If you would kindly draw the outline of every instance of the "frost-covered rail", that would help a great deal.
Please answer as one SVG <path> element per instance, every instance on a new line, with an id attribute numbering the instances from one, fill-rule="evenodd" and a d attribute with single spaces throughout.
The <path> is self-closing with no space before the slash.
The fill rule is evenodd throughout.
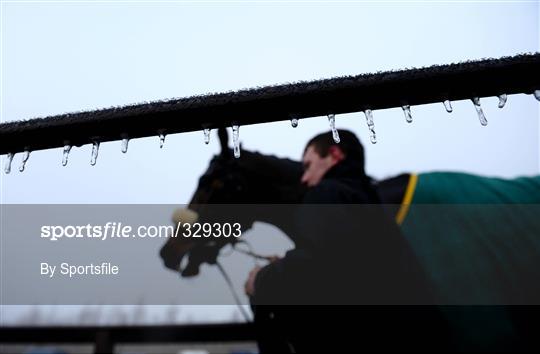
<path id="1" fill-rule="evenodd" d="M 520 93 L 533 94 L 540 100 L 540 53 L 530 54 L 414 69 L 384 72 L 264 87 L 225 93 L 212 94 L 83 112 L 70 113 L 42 118 L 0 124 L 0 154 L 10 154 L 59 147 L 69 150 L 73 146 L 92 144 L 99 146 L 102 141 L 125 140 L 123 150 L 127 150 L 127 139 L 156 135 L 160 137 L 163 143 L 166 134 L 203 130 L 207 138 L 209 129 L 286 120 L 292 120 L 293 126 L 298 123 L 297 119 L 312 117 L 364 111 L 369 119 L 372 110 L 396 107 L 402 107 L 409 122 L 410 106 L 444 101 L 447 109 L 451 109 L 450 102 L 455 100 L 470 99 L 477 103 L 479 97 L 498 96 L 503 106 L 507 95 Z M 479 116 L 482 124 L 488 123 Z"/>

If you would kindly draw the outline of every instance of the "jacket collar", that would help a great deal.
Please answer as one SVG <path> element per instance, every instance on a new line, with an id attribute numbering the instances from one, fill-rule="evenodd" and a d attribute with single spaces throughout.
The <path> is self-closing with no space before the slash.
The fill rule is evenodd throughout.
<path id="1" fill-rule="evenodd" d="M 361 179 L 366 177 L 364 170 L 364 166 L 360 162 L 353 160 L 349 159 L 345 159 L 332 167 L 331 169 L 327 171 L 323 178 L 323 179 L 332 178 L 346 178 Z"/>

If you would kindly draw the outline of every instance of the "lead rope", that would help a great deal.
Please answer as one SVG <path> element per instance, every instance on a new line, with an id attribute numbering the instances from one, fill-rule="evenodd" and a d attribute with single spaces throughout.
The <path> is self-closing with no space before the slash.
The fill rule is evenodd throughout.
<path id="1" fill-rule="evenodd" d="M 247 323 L 251 323 L 252 321 L 249 315 L 245 310 L 242 304 L 238 295 L 235 290 L 232 282 L 230 278 L 221 264 L 217 261 L 216 260 L 216 264 L 218 268 L 223 276 L 231 292 L 240 311 Z"/>
<path id="2" fill-rule="evenodd" d="M 238 240 L 236 243 L 232 244 L 232 246 L 233 250 L 252 257 L 255 259 L 261 260 L 265 260 L 271 262 L 274 258 L 270 256 L 265 256 L 258 254 L 254 252 L 252 247 L 251 246 L 247 241 L 243 240 Z M 244 244 L 247 246 L 248 250 L 244 250 L 237 248 L 236 247 L 237 244 Z"/>
<path id="3" fill-rule="evenodd" d="M 248 323 L 252 322 L 251 318 L 244 308 L 236 291 L 235 291 L 233 283 L 231 279 L 228 275 L 221 263 L 216 260 L 216 264 L 218 268 L 223 276 L 236 303 L 241 313 L 244 318 Z M 243 240 L 241 240 L 231 245 L 232 249 L 252 257 L 255 259 L 261 259 L 270 261 L 273 258 L 269 256 L 264 256 L 253 252 L 250 244 Z M 248 251 L 236 248 L 236 243 L 243 243 L 248 247 Z"/>
<path id="4" fill-rule="evenodd" d="M 248 324 L 253 322 L 241 303 L 239 297 L 234 288 L 232 281 L 226 272 L 223 266 L 217 261 L 215 262 L 218 268 L 225 279 L 228 286 L 235 300 L 240 311 Z M 273 257 L 269 256 L 264 256 L 253 252 L 251 245 L 245 240 L 241 240 L 237 242 L 238 243 L 244 243 L 248 247 L 248 251 L 236 248 L 236 242 L 231 245 L 232 249 L 244 254 L 252 257 L 257 260 L 257 259 L 262 260 L 272 261 Z M 295 348 L 291 342 L 287 340 L 285 340 L 287 346 L 291 354 L 296 352 Z"/>
<path id="5" fill-rule="evenodd" d="M 235 291 L 233 283 L 231 279 L 220 262 L 216 261 L 216 265 L 223 276 L 236 303 L 242 315 L 247 323 L 252 322 L 251 318 L 244 308 L 236 291 Z M 236 247 L 236 243 L 232 244 L 233 251 L 234 250 L 252 257 L 255 259 L 271 261 L 272 257 L 268 256 L 264 256 L 256 253 L 252 250 L 251 246 L 247 241 L 242 240 L 236 242 L 239 243 L 244 243 L 248 248 L 248 250 L 243 250 Z"/>

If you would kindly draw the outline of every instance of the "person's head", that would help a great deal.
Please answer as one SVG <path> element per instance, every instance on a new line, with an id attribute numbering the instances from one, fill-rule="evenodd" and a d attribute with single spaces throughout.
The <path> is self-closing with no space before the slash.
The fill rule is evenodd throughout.
<path id="1" fill-rule="evenodd" d="M 331 168 L 345 159 L 351 159 L 360 163 L 362 170 L 364 166 L 364 152 L 363 147 L 358 138 L 351 132 L 347 130 L 338 130 L 340 138 L 340 143 L 336 144 L 333 139 L 332 133 L 328 132 L 317 135 L 308 142 L 304 151 L 303 158 L 304 172 L 301 179 L 302 183 L 306 184 L 310 187 L 317 185 Z"/>

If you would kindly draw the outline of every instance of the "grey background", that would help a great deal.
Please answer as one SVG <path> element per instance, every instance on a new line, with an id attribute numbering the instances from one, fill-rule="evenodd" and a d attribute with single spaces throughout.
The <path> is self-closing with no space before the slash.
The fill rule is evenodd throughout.
<path id="1" fill-rule="evenodd" d="M 0 122 L 168 98 L 281 83 L 445 63 L 539 51 L 539 6 L 537 1 L 479 2 L 444 1 L 438 2 L 298 2 L 145 2 L 141 3 L 85 2 L 13 2 L 1 1 L 1 69 Z M 481 128 L 470 101 L 454 102 L 454 113 L 448 115 L 441 104 L 412 107 L 414 122 L 407 125 L 400 108 L 374 112 L 378 143 L 371 146 L 364 116 L 359 113 L 337 116 L 336 127 L 352 129 L 366 144 L 367 171 L 377 179 L 404 171 L 455 170 L 507 177 L 539 174 L 538 103 L 529 95 L 510 96 L 505 109 L 498 110 L 496 98 L 481 99 L 490 125 Z M 17 172 L 20 155 L 15 156 L 11 175 L 0 174 L 0 203 L 160 203 L 183 204 L 190 199 L 198 177 L 218 148 L 214 135 L 209 146 L 204 146 L 202 131 L 167 137 L 165 147 L 160 151 L 157 137 L 131 141 L 127 155 L 120 153 L 120 142 L 103 143 L 96 167 L 89 166 L 91 146 L 73 148 L 67 168 L 61 166 L 61 149 L 33 152 L 23 174 Z M 298 128 L 292 129 L 288 121 L 240 128 L 240 138 L 244 148 L 299 159 L 305 142 L 313 135 L 327 129 L 326 117 L 301 120 Z M 233 308 L 185 307 L 178 321 L 219 321 L 234 316 Z M 190 287 L 200 286 L 212 291 L 224 285 L 214 269 L 207 268 L 201 277 L 185 284 Z M 44 308 L 45 320 L 77 321 L 77 309 Z M 3 307 L 0 320 L 5 323 L 31 317 L 21 317 L 29 308 Z M 284 241 L 254 245 L 260 252 L 274 248 L 282 252 L 291 245 Z M 238 275 L 238 292 L 242 291 L 243 281 L 253 263 L 244 258 L 244 268 Z M 179 281 L 172 272 L 160 271 L 172 283 Z M 165 315 L 153 309 L 164 320 Z"/>

